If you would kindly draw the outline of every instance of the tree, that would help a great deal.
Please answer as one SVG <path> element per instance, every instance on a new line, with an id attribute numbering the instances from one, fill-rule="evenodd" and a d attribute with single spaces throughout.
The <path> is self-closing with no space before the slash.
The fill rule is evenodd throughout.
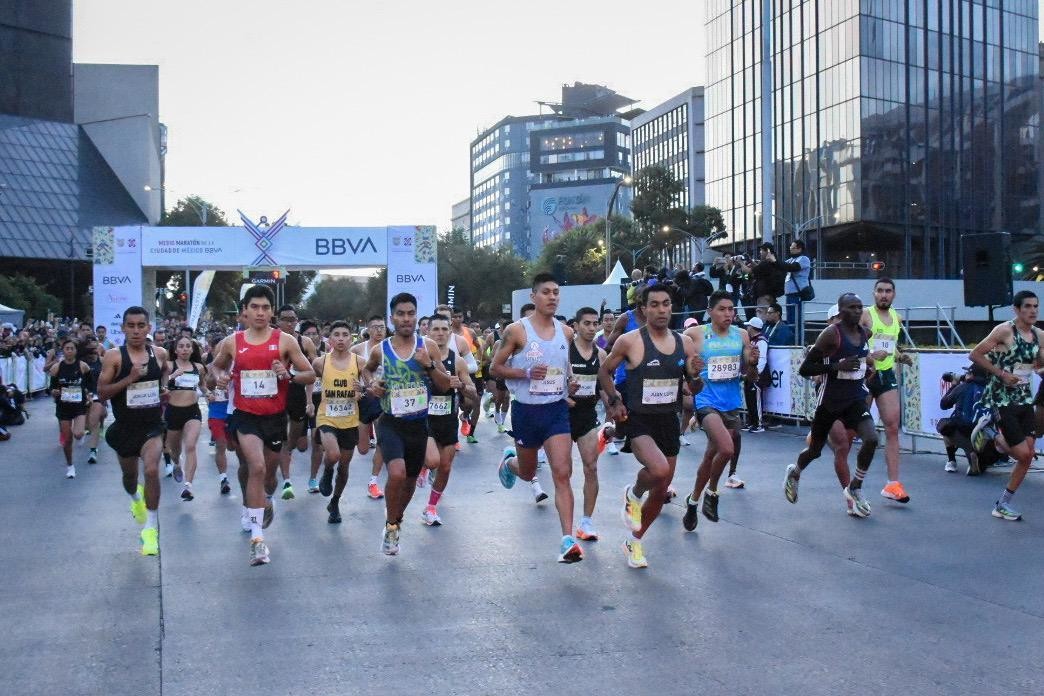
<path id="1" fill-rule="evenodd" d="M 672 173 L 663 166 L 655 165 L 640 170 L 635 177 L 635 195 L 630 207 L 635 220 L 646 232 L 653 234 L 664 227 L 679 227 L 686 222 L 686 211 L 679 204 L 679 194 L 685 190 L 685 185 L 675 179 Z"/>
<path id="2" fill-rule="evenodd" d="M 526 262 L 509 249 L 494 249 L 474 247 L 461 228 L 440 236 L 438 251 L 438 272 L 440 288 L 454 287 L 454 304 L 470 310 L 476 318 L 494 319 L 502 316 L 502 305 L 511 303 L 511 290 L 526 286 Z M 421 312 L 430 312 L 432 308 L 420 308 Z"/>
<path id="3" fill-rule="evenodd" d="M 40 284 L 33 278 L 19 273 L 11 276 L 0 275 L 0 303 L 26 312 L 26 320 L 35 319 L 43 319 L 51 312 L 58 314 L 62 311 L 62 301 L 48 292 L 44 286 Z"/>
<path id="4" fill-rule="evenodd" d="M 308 298 L 302 310 L 302 316 L 323 321 L 332 321 L 340 319 L 351 321 L 364 321 L 374 313 L 385 314 L 383 298 L 386 293 L 384 287 L 377 291 L 377 278 L 366 279 L 342 277 L 333 277 L 321 280 L 315 287 L 313 292 Z"/>
<path id="5" fill-rule="evenodd" d="M 574 284 L 597 284 L 603 282 L 605 277 L 604 221 L 598 221 L 594 223 L 573 228 L 557 237 L 545 245 L 540 256 L 533 265 L 533 271 L 550 270 L 560 276 L 559 280 Z M 564 272 L 560 275 L 556 268 L 561 268 Z"/>

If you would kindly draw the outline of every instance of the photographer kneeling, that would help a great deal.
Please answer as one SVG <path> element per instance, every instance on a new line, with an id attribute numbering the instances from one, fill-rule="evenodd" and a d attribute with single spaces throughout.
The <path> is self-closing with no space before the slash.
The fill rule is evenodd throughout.
<path id="1" fill-rule="evenodd" d="M 949 372 L 942 375 L 942 380 L 950 384 L 950 388 L 942 398 L 940 404 L 940 408 L 953 408 L 951 415 L 940 420 L 937 425 L 937 431 L 943 436 L 947 457 L 945 472 L 957 472 L 957 467 L 955 458 L 958 447 L 964 451 L 968 460 L 967 476 L 978 475 L 981 471 L 979 456 L 973 448 L 970 437 L 976 421 L 975 410 L 987 380 L 987 375 L 983 369 L 976 364 L 968 367 L 963 375 L 958 376 Z"/>

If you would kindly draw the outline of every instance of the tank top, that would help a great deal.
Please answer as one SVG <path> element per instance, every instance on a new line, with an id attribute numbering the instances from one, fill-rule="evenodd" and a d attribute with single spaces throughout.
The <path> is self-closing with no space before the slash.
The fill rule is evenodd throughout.
<path id="1" fill-rule="evenodd" d="M 59 403 L 77 406 L 85 404 L 87 400 L 87 386 L 88 378 L 81 372 L 79 359 L 71 364 L 62 361 L 58 365 L 55 381 L 60 392 L 59 397 Z"/>
<path id="2" fill-rule="evenodd" d="M 509 357 L 508 361 L 511 367 L 527 370 L 539 364 L 547 365 L 547 374 L 543 380 L 522 378 L 506 380 L 515 400 L 521 403 L 536 405 L 553 403 L 562 400 L 566 397 L 566 382 L 569 370 L 569 353 L 564 333 L 559 320 L 553 320 L 554 332 L 552 338 L 545 340 L 537 334 L 529 318 L 524 318 L 519 321 L 526 334 L 526 342 L 522 351 Z"/>
<path id="3" fill-rule="evenodd" d="M 685 357 L 684 344 L 680 335 L 672 330 L 670 333 L 674 340 L 674 351 L 669 355 L 664 354 L 655 346 L 649 333 L 648 327 L 641 327 L 639 334 L 643 340 L 644 354 L 641 362 L 636 368 L 627 368 L 626 379 L 626 404 L 629 411 L 644 414 L 654 414 L 677 413 L 680 405 L 682 379 L 685 373 Z"/>
<path id="4" fill-rule="evenodd" d="M 817 403 L 836 411 L 853 401 L 863 401 L 870 394 L 865 384 L 866 370 L 866 363 L 864 359 L 857 370 L 832 372 L 827 373 L 823 387 L 819 393 Z M 853 344 L 838 323 L 832 326 L 837 333 L 839 341 L 838 348 L 827 360 L 828 365 L 853 357 L 864 358 L 871 352 L 868 344 L 869 336 L 865 327 L 859 326 L 861 340 L 860 345 Z"/>
<path id="5" fill-rule="evenodd" d="M 451 389 L 444 391 L 439 391 L 433 383 L 430 389 L 430 397 L 428 407 L 428 417 L 435 417 L 456 416 L 458 411 L 457 390 Z M 448 356 L 442 363 L 451 376 L 456 376 L 456 364 L 457 354 L 450 350 Z"/>
<path id="6" fill-rule="evenodd" d="M 102 364 L 102 359 L 95 357 L 95 361 L 86 363 L 90 369 L 88 386 L 88 390 L 92 395 L 97 396 L 98 390 L 98 383 L 101 372 Z"/>
<path id="7" fill-rule="evenodd" d="M 176 390 L 194 391 L 199 387 L 200 379 L 200 373 L 195 363 L 192 363 L 191 370 L 184 372 L 176 378 L 168 379 L 168 389 L 173 391 Z M 176 369 L 177 365 L 176 360 L 173 364 Z"/>
<path id="8" fill-rule="evenodd" d="M 881 371 L 894 368 L 895 362 L 894 352 L 897 345 L 901 329 L 900 317 L 894 308 L 889 307 L 888 313 L 892 323 L 891 326 L 886 326 L 879 317 L 876 306 L 869 309 L 869 314 L 871 318 L 870 352 L 884 350 L 889 352 L 888 358 L 874 362 L 874 370 Z"/>
<path id="9" fill-rule="evenodd" d="M 160 398 L 160 381 L 162 370 L 151 347 L 146 347 L 148 358 L 146 374 L 112 397 L 111 402 L 115 420 L 122 424 L 152 425 L 162 422 L 162 408 Z M 124 345 L 119 347 L 121 358 L 121 365 L 114 381 L 120 381 L 130 374 L 134 366 L 129 355 L 128 348 Z"/>
<path id="10" fill-rule="evenodd" d="M 385 393 L 381 398 L 382 409 L 384 413 L 403 420 L 422 420 L 427 418 L 430 389 L 430 382 L 424 369 L 416 359 L 416 350 L 423 346 L 423 337 L 417 336 L 414 349 L 406 360 L 399 358 L 391 344 L 391 338 L 384 339 L 381 345 L 383 374 Z"/>
<path id="11" fill-rule="evenodd" d="M 730 326 L 726 336 L 719 336 L 714 330 L 712 325 L 707 325 L 703 328 L 703 341 L 700 355 L 704 363 L 700 375 L 703 380 L 703 389 L 696 395 L 695 404 L 697 408 L 709 407 L 721 411 L 729 411 L 741 408 L 743 404 L 742 377 L 744 371 L 742 330 L 735 326 Z"/>
<path id="12" fill-rule="evenodd" d="M 339 429 L 353 428 L 359 426 L 359 415 L 358 400 L 360 395 L 357 389 L 359 373 L 355 354 L 349 352 L 349 366 L 345 368 L 336 368 L 331 359 L 333 353 L 327 353 L 324 358 L 320 390 L 321 398 L 316 413 L 316 426 L 326 425 Z"/>
<path id="13" fill-rule="evenodd" d="M 255 345 L 247 342 L 244 331 L 237 331 L 234 339 L 236 352 L 232 369 L 232 378 L 237 382 L 233 397 L 234 410 L 247 412 L 258 416 L 273 415 L 285 412 L 287 407 L 288 381 L 278 380 L 272 366 L 273 360 L 281 360 L 279 346 L 282 333 L 276 329 L 271 329 L 269 338 L 263 343 Z"/>
<path id="14" fill-rule="evenodd" d="M 1005 352 L 991 352 L 988 357 L 994 365 L 1019 377 L 1021 382 L 1013 387 L 1006 386 L 998 377 L 991 375 L 982 396 L 981 402 L 988 407 L 995 408 L 1006 406 L 1033 403 L 1030 381 L 1040 346 L 1035 329 L 1033 333 L 1033 342 L 1026 341 L 1019 332 L 1014 321 L 1010 322 L 1013 334 L 1013 343 Z"/>
<path id="15" fill-rule="evenodd" d="M 636 317 L 636 312 L 633 310 L 626 310 L 627 320 L 625 329 L 625 333 L 638 329 L 640 326 Z M 623 383 L 626 378 L 627 372 L 625 362 L 621 362 L 616 371 L 614 378 L 614 382 L 618 385 Z"/>
<path id="16" fill-rule="evenodd" d="M 590 358 L 585 360 L 573 341 L 569 346 L 569 356 L 573 376 L 579 383 L 579 387 L 572 398 L 577 408 L 592 408 L 597 404 L 600 388 L 597 377 L 600 366 L 600 360 L 597 346 L 592 343 L 592 353 Z"/>

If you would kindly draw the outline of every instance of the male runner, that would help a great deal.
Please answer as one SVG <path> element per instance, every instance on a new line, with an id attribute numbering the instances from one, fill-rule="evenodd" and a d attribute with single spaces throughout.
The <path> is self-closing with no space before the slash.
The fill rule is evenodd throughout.
<path id="1" fill-rule="evenodd" d="M 594 343 L 600 348 L 604 350 L 608 350 L 608 337 L 612 332 L 616 322 L 616 317 L 613 310 L 603 309 L 601 317 L 600 327 L 595 337 Z"/>
<path id="2" fill-rule="evenodd" d="M 316 428 L 315 412 L 317 412 L 321 395 L 321 380 L 317 377 L 312 392 L 312 401 L 314 409 L 313 415 L 307 419 L 307 426 L 311 431 L 311 437 L 310 470 L 308 484 L 308 492 L 312 494 L 319 493 L 318 482 L 318 472 L 323 456 L 320 434 Z M 300 323 L 299 328 L 301 334 L 311 340 L 316 350 L 316 358 L 322 357 L 328 349 L 325 340 L 321 335 L 318 327 L 314 322 L 307 320 Z M 349 348 L 353 341 L 349 340 Z"/>
<path id="3" fill-rule="evenodd" d="M 481 382 L 481 373 L 477 359 L 478 354 L 482 346 L 481 339 L 471 328 L 463 324 L 463 310 L 455 307 L 451 309 L 451 330 L 454 335 L 463 340 L 458 343 L 461 349 L 460 356 L 465 359 L 470 379 L 473 380 L 476 391 L 480 396 L 483 389 Z M 463 420 L 462 433 L 466 436 L 466 440 L 470 445 L 478 442 L 475 434 L 480 414 L 479 403 L 467 409 L 462 409 L 462 416 Z"/>
<path id="4" fill-rule="evenodd" d="M 121 328 L 125 338 L 124 346 L 106 351 L 98 381 L 98 397 L 111 401 L 115 422 L 106 430 L 106 443 L 116 452 L 121 467 L 124 490 L 131 496 L 130 512 L 138 523 L 143 525 L 140 535 L 142 555 L 158 555 L 158 520 L 157 513 L 160 496 L 159 466 L 164 428 L 162 417 L 161 400 L 167 381 L 167 352 L 161 347 L 150 348 L 145 345 L 150 328 L 148 312 L 143 307 L 133 306 L 124 311 Z M 138 483 L 139 458 L 144 468 L 144 486 Z"/>
<path id="5" fill-rule="evenodd" d="M 1012 504 L 1012 498 L 1025 477 L 1034 456 L 1035 434 L 1034 400 L 1030 387 L 1030 378 L 1033 372 L 1040 373 L 1044 363 L 1044 356 L 1040 349 L 1044 332 L 1036 327 L 1039 309 L 1039 299 L 1033 292 L 1025 290 L 1014 294 L 1015 319 L 998 325 L 970 354 L 970 359 L 991 375 L 980 400 L 982 406 L 991 409 L 992 420 L 999 425 L 1001 445 L 1016 462 L 1010 474 L 1008 484 L 991 512 L 994 517 L 1010 521 L 1021 520 L 1021 514 Z"/>
<path id="6" fill-rule="evenodd" d="M 441 390 L 433 385 L 428 405 L 428 425 L 429 435 L 428 446 L 437 448 L 438 465 L 426 508 L 421 517 L 423 522 L 429 526 L 439 526 L 442 522 L 436 508 L 444 494 L 455 456 L 458 439 L 458 422 L 461 398 L 468 406 L 479 398 L 469 377 L 465 361 L 449 348 L 452 336 L 449 317 L 437 313 L 429 319 L 429 338 L 436 344 L 437 352 L 433 354 L 442 364 L 450 376 L 449 390 Z"/>
<path id="7" fill-rule="evenodd" d="M 800 474 L 811 462 L 819 457 L 836 421 L 841 421 L 846 428 L 856 431 L 862 442 L 857 458 L 857 468 L 854 476 L 844 491 L 849 515 L 864 518 L 871 514 L 870 504 L 862 494 L 861 488 L 878 444 L 876 429 L 866 401 L 868 390 L 864 382 L 870 366 L 868 332 L 861 324 L 863 313 L 862 300 L 851 292 L 838 297 L 841 322 L 825 327 L 803 361 L 799 372 L 802 376 L 827 375 L 819 394 L 819 402 L 814 415 L 808 447 L 798 455 L 796 464 L 788 465 L 784 485 L 785 498 L 792 503 L 797 503 Z"/>
<path id="8" fill-rule="evenodd" d="M 899 446 L 900 402 L 895 367 L 896 361 L 912 366 L 912 359 L 898 350 L 898 341 L 901 330 L 901 321 L 898 314 L 892 307 L 896 293 L 894 281 L 889 278 L 879 278 L 874 285 L 875 306 L 864 310 L 860 324 L 870 332 L 870 354 L 874 362 L 874 373 L 867 382 L 870 394 L 867 407 L 875 400 L 885 429 L 886 438 L 885 453 L 888 480 L 881 494 L 884 498 L 903 503 L 909 502 L 910 498 L 899 480 Z"/>
<path id="9" fill-rule="evenodd" d="M 308 419 L 315 417 L 315 406 L 312 400 L 313 382 L 306 385 L 293 381 L 289 385 L 287 404 L 287 414 L 289 422 L 288 436 L 283 445 L 280 460 L 280 468 L 283 478 L 281 497 L 285 500 L 294 499 L 294 494 L 291 477 L 291 460 L 294 448 L 303 453 L 308 449 Z M 280 330 L 294 338 L 311 365 L 316 358 L 317 352 L 314 342 L 297 331 L 298 315 L 293 305 L 286 304 L 279 308 L 277 315 L 277 325 Z M 274 489 L 275 480 L 268 485 Z M 291 367 L 290 373 L 294 376 L 295 372 Z"/>
<path id="10" fill-rule="evenodd" d="M 613 340 L 611 353 L 599 368 L 599 382 L 607 397 L 607 411 L 618 424 L 625 422 L 631 449 L 642 466 L 633 484 L 625 489 L 622 515 L 630 533 L 624 544 L 628 565 L 633 568 L 648 567 L 641 540 L 659 514 L 667 498 L 667 489 L 673 477 L 680 445 L 679 411 L 683 378 L 687 375 L 700 381 L 693 340 L 669 329 L 672 308 L 670 294 L 665 285 L 651 285 L 643 289 L 639 301 L 644 325 Z M 620 365 L 625 366 L 627 395 L 623 399 L 617 388 L 615 374 Z"/>
<path id="11" fill-rule="evenodd" d="M 339 508 L 339 501 L 347 483 L 350 463 L 359 438 L 359 416 L 358 401 L 362 392 L 361 375 L 364 364 L 360 356 L 349 351 L 352 339 L 350 326 L 344 321 L 335 321 L 331 328 L 331 351 L 313 361 L 313 369 L 319 381 L 320 400 L 316 414 L 316 427 L 321 439 L 324 456 L 324 469 L 318 488 L 321 495 L 332 497 L 327 507 L 329 524 L 339 524 L 342 520 Z M 332 480 L 336 464 L 336 483 Z"/>
<path id="12" fill-rule="evenodd" d="M 374 437 L 374 422 L 380 415 L 379 400 L 368 394 L 364 394 L 359 403 L 361 414 L 360 439 L 358 447 L 360 455 L 365 455 L 376 443 Z M 375 314 L 368 319 L 366 339 L 352 346 L 351 351 L 359 355 L 365 363 L 373 351 L 379 348 L 386 335 L 386 322 L 383 316 Z M 368 496 L 374 500 L 384 498 L 384 493 L 379 486 L 378 479 L 383 463 L 380 451 L 375 451 L 372 460 L 371 476 L 367 488 Z"/>
<path id="13" fill-rule="evenodd" d="M 266 482 L 273 481 L 287 433 L 287 400 L 289 381 L 305 384 L 314 382 L 314 373 L 298 343 L 293 337 L 270 326 L 275 301 L 271 289 L 255 284 L 243 296 L 247 328 L 236 333 L 220 344 L 213 363 L 217 388 L 226 389 L 230 381 L 234 381 L 233 411 L 226 421 L 229 438 L 235 441 L 241 468 L 247 468 L 246 503 L 251 536 L 250 565 L 270 563 L 269 549 L 264 540 L 263 529 L 269 525 L 275 513 L 271 500 L 267 499 Z M 287 368 L 288 363 L 298 371 L 292 377 Z"/>
<path id="14" fill-rule="evenodd" d="M 506 380 L 513 394 L 511 409 L 512 431 L 516 447 L 506 447 L 498 472 L 504 488 L 512 488 L 517 476 L 529 481 L 536 477 L 537 451 L 542 445 L 548 456 L 555 489 L 555 503 L 559 514 L 562 536 L 557 559 L 564 564 L 583 560 L 583 551 L 572 535 L 574 501 L 571 486 L 571 450 L 569 411 L 566 399 L 577 385 L 571 379 L 568 344 L 573 340 L 573 331 L 554 318 L 559 302 L 560 288 L 551 273 L 538 273 L 534 278 L 531 295 L 535 308 L 533 315 L 514 323 L 507 328 L 500 348 L 493 359 L 492 374 Z"/>
<path id="15" fill-rule="evenodd" d="M 751 377 L 756 368 L 759 355 L 751 347 L 748 333 L 733 325 L 736 315 L 732 294 L 723 289 L 710 294 L 706 313 L 711 323 L 701 327 L 693 340 L 694 351 L 698 355 L 702 388 L 693 400 L 697 421 L 706 433 L 708 442 L 702 461 L 697 471 L 693 490 L 687 499 L 683 525 L 688 532 L 696 528 L 701 509 L 697 502 L 706 487 L 702 503 L 702 513 L 709 521 L 719 521 L 717 485 L 726 465 L 740 450 L 740 432 L 742 425 L 740 410 L 743 405 L 742 381 L 745 372 Z"/>
<path id="16" fill-rule="evenodd" d="M 616 340 L 625 333 L 636 330 L 645 325 L 646 320 L 640 300 L 634 307 L 625 311 L 616 317 L 615 323 L 606 340 L 605 351 L 611 351 Z M 616 440 L 608 443 L 606 450 L 610 455 L 617 455 L 621 452 L 617 445 L 617 441 L 625 442 L 624 451 L 630 451 L 626 442 L 626 423 L 617 423 L 615 428 Z M 621 363 L 616 370 L 615 381 L 616 389 L 624 401 L 625 408 L 629 391 L 626 387 L 625 382 L 627 372 L 625 366 Z"/>
<path id="17" fill-rule="evenodd" d="M 571 437 L 579 452 L 583 468 L 584 479 L 583 494 L 583 514 L 574 536 L 580 540 L 595 541 L 599 536 L 594 527 L 592 518 L 599 489 L 597 462 L 599 453 L 598 442 L 599 419 L 596 409 L 601 390 L 598 384 L 598 374 L 601 363 L 606 359 L 606 353 L 593 342 L 599 324 L 597 311 L 590 307 L 582 307 L 576 312 L 574 328 L 575 337 L 569 346 L 569 358 L 573 375 L 579 386 L 572 397 L 568 399 Z"/>

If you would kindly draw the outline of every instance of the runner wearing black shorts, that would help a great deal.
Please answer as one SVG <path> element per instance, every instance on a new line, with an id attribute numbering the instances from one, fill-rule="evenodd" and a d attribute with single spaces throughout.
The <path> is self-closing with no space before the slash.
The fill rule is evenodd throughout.
<path id="1" fill-rule="evenodd" d="M 287 398 L 288 433 L 284 443 L 279 466 L 283 478 L 282 499 L 289 500 L 295 498 L 291 476 L 291 460 L 294 448 L 301 452 L 307 451 L 309 419 L 314 418 L 315 412 L 315 403 L 311 400 L 315 385 L 290 382 Z M 279 329 L 295 338 L 301 351 L 311 364 L 317 357 L 316 347 L 309 338 L 302 336 L 297 330 L 298 315 L 294 307 L 288 304 L 281 306 L 277 314 L 277 324 Z M 275 472 L 267 484 L 271 494 L 276 488 Z M 297 374 L 295 370 L 291 367 L 291 375 Z"/>
<path id="2" fill-rule="evenodd" d="M 63 358 L 49 368 L 51 394 L 56 403 L 56 415 L 60 428 L 60 440 L 66 464 L 65 478 L 75 478 L 75 469 L 72 459 L 73 440 L 79 441 L 83 438 L 88 407 L 88 387 L 91 377 L 91 371 L 87 364 L 78 359 L 78 345 L 72 338 L 65 338 L 58 347 Z"/>
<path id="3" fill-rule="evenodd" d="M 591 541 L 599 539 L 593 523 L 593 515 L 599 488 L 597 465 L 599 453 L 598 438 L 599 421 L 596 407 L 600 399 L 601 390 L 597 378 L 600 366 L 607 354 L 593 342 L 599 323 L 597 311 L 590 307 L 583 307 L 577 311 L 574 323 L 574 338 L 569 347 L 569 357 L 573 376 L 578 384 L 576 392 L 568 399 L 571 436 L 580 454 L 584 476 L 583 499 L 583 512 L 575 533 L 577 539 Z"/>

